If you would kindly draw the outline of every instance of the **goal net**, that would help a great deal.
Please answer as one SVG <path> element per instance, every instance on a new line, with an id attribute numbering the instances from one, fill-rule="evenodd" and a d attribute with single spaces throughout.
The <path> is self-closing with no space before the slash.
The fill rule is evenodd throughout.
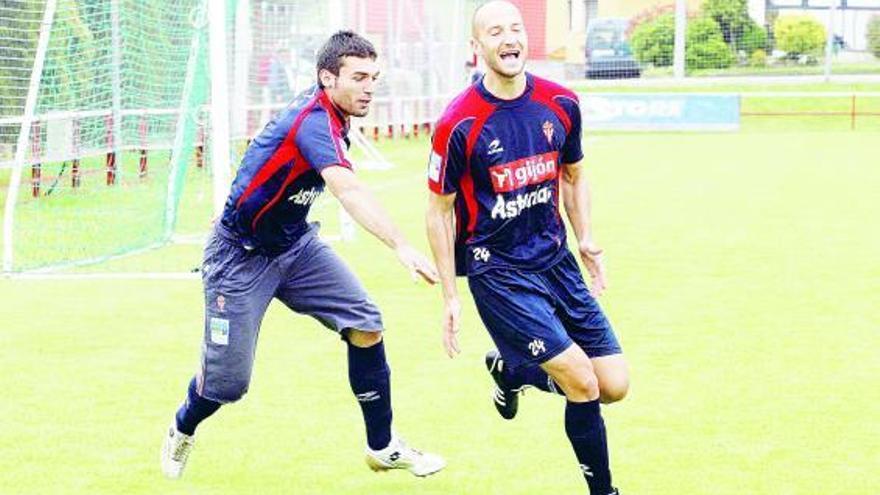
<path id="1" fill-rule="evenodd" d="M 207 0 L 6 0 L 0 3 L 0 201 L 3 206 L 3 272 L 20 272 L 90 264 L 145 251 L 183 239 L 201 242 L 217 209 L 216 192 L 226 193 L 212 178 L 233 175 L 248 142 L 278 110 L 315 80 L 315 51 L 332 31 L 351 28 L 375 42 L 384 74 L 370 116 L 353 122 L 357 162 L 374 169 L 390 166 L 371 144 L 374 140 L 426 134 L 450 97 L 464 86 L 468 76 L 467 17 L 472 1 L 430 2 L 426 0 L 218 0 L 225 8 L 223 57 L 212 57 Z M 338 208 L 325 198 L 316 210 L 337 236 L 347 226 L 339 222 Z M 225 106 L 212 100 L 212 74 L 225 73 Z M 185 263 L 168 263 L 173 271 L 192 267 L 191 254 Z M 225 65 L 225 71 L 217 72 L 217 59 Z M 227 146 L 213 146 L 221 138 Z M 136 262 L 125 269 L 139 269 Z"/>
<path id="2" fill-rule="evenodd" d="M 130 0 L 83 1 L 67 0 L 22 0 L 0 2 L 0 36 L 3 40 L 0 56 L 0 168 L 4 196 L 3 271 L 17 271 L 98 260 L 161 244 L 169 239 L 178 220 L 177 209 L 195 141 L 197 109 L 205 99 L 205 46 L 198 1 L 142 2 Z"/>

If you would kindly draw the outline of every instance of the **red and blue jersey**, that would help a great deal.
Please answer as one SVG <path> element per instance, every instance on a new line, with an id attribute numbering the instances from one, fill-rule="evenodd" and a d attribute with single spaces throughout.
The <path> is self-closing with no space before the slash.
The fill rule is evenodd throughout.
<path id="1" fill-rule="evenodd" d="M 247 249 L 260 248 L 270 251 L 282 251 L 293 244 L 308 228 L 306 218 L 311 206 L 324 189 L 324 181 L 319 172 L 330 166 L 341 166 L 351 169 L 351 164 L 345 155 L 349 145 L 347 120 L 333 105 L 329 97 L 323 90 L 313 87 L 296 97 L 290 105 L 274 117 L 251 143 L 246 151 L 232 186 L 221 221 L 223 226 L 237 234 Z"/>
<path id="2" fill-rule="evenodd" d="M 471 86 L 453 100 L 437 124 L 433 139 L 427 182 L 434 193 L 444 195 L 455 193 L 456 235 L 456 270 L 458 275 L 475 275 L 493 267 L 499 267 L 535 271 L 550 267 L 561 259 L 567 251 L 565 226 L 559 212 L 559 179 L 562 166 L 579 162 L 583 157 L 581 145 L 581 118 L 577 96 L 570 89 L 527 73 L 526 89 L 519 98 L 504 101 L 488 92 L 481 81 Z"/>

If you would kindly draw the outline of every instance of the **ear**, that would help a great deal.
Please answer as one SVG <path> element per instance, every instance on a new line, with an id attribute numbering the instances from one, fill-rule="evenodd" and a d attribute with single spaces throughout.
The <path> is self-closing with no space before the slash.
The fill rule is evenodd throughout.
<path id="1" fill-rule="evenodd" d="M 478 59 L 479 58 L 481 57 L 481 51 L 479 42 L 475 38 L 471 37 L 469 41 L 470 46 L 472 53 L 476 55 Z"/>
<path id="2" fill-rule="evenodd" d="M 321 69 L 319 73 L 319 78 L 323 87 L 331 89 L 335 87 L 335 84 L 337 76 L 333 74 L 329 71 L 325 69 Z"/>

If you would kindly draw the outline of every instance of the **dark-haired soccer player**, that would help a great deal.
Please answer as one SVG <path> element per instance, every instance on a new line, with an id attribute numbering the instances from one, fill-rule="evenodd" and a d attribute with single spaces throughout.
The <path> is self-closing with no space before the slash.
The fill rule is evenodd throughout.
<path id="1" fill-rule="evenodd" d="M 383 323 L 379 311 L 348 267 L 317 237 L 317 226 L 305 220 L 310 207 L 326 185 L 356 221 L 395 251 L 400 262 L 416 276 L 435 284 L 437 275 L 432 263 L 408 243 L 372 195 L 355 176 L 347 156 L 349 116 L 367 115 L 378 73 L 375 48 L 356 33 L 342 31 L 332 35 L 317 54 L 317 86 L 298 96 L 288 107 L 273 118 L 247 149 L 222 215 L 204 252 L 203 277 L 206 314 L 201 368 L 190 383 L 187 395 L 168 431 L 161 450 L 161 466 L 166 477 L 180 478 L 191 450 L 197 425 L 224 404 L 239 400 L 248 390 L 261 320 L 272 298 L 277 298 L 295 312 L 310 315 L 343 338 L 348 346 L 348 374 L 351 388 L 362 410 L 367 436 L 367 463 L 373 470 L 406 469 L 418 476 L 427 476 L 445 467 L 443 458 L 411 448 L 392 432 L 390 376 L 382 340 Z"/>
<path id="2" fill-rule="evenodd" d="M 431 191 L 427 216 L 428 233 L 442 283 L 445 306 L 443 325 L 444 343 L 450 358 L 460 351 L 457 340 L 461 308 L 455 285 L 455 275 L 466 275 L 478 311 L 498 350 L 487 353 L 486 365 L 496 383 L 495 406 L 503 417 L 511 420 L 517 412 L 517 392 L 527 386 L 566 395 L 565 429 L 592 495 L 615 494 L 610 472 L 605 428 L 598 403 L 622 400 L 628 389 L 628 370 L 615 334 L 595 299 L 606 286 L 601 254 L 592 237 L 588 190 L 582 165 L 581 122 L 578 99 L 572 91 L 523 71 L 528 45 L 522 15 L 510 2 L 492 1 L 480 6 L 474 14 L 472 46 L 486 64 L 485 76 L 454 99 L 440 119 L 433 138 L 428 180 Z M 567 247 L 565 226 L 559 212 L 560 195 L 577 242 L 579 255 L 592 280 L 592 294 L 586 285 L 574 256 Z"/>

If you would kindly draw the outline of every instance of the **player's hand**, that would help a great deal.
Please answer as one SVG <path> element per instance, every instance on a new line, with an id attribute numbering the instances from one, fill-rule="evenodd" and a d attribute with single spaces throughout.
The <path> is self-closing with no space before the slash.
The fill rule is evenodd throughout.
<path id="1" fill-rule="evenodd" d="M 593 297 L 599 297 L 607 286 L 607 281 L 603 258 L 603 250 L 591 241 L 584 242 L 579 245 L 579 253 L 591 279 L 590 288 L 590 292 Z"/>
<path id="2" fill-rule="evenodd" d="M 439 281 L 439 275 L 435 267 L 431 261 L 416 249 L 408 245 L 402 245 L 396 249 L 396 253 L 400 262 L 409 270 L 413 281 L 418 281 L 419 277 L 432 285 Z"/>
<path id="3" fill-rule="evenodd" d="M 443 342 L 447 355 L 451 358 L 460 353 L 460 348 L 458 343 L 457 336 L 460 330 L 461 305 L 457 298 L 447 300 L 444 305 L 443 324 Z"/>

